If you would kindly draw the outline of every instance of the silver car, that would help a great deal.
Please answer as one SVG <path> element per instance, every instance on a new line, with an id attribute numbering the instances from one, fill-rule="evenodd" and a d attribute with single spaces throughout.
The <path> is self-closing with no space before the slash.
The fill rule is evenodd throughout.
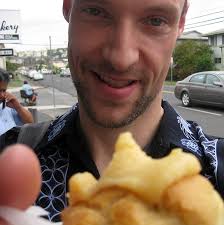
<path id="1" fill-rule="evenodd" d="M 206 72 L 201 72 L 193 74 L 187 77 L 183 80 L 177 82 L 175 88 L 174 92 L 176 97 L 182 101 L 182 105 L 188 107 L 186 106 L 190 106 L 194 103 L 197 103 L 206 105 L 210 105 L 224 107 L 224 71 L 204 71 Z"/>

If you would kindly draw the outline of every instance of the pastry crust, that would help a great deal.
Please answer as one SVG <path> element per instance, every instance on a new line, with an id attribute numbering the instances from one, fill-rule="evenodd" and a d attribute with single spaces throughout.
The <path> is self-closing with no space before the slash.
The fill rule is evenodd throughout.
<path id="1" fill-rule="evenodd" d="M 167 156 L 161 159 L 153 159 L 145 154 L 133 139 L 131 134 L 127 132 L 120 135 L 117 141 L 112 161 L 98 182 L 90 173 L 80 173 L 73 176 L 70 180 L 69 207 L 62 212 L 63 225 L 224 225 L 224 205 L 221 198 L 207 179 L 203 177 L 199 174 L 201 168 L 199 163 L 195 156 L 189 153 L 185 153 L 180 149 L 175 149 Z"/>

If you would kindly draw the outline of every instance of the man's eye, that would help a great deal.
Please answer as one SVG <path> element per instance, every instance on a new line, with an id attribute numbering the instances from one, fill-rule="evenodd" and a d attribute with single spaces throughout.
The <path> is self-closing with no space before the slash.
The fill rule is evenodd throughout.
<path id="1" fill-rule="evenodd" d="M 103 16 L 103 14 L 101 10 L 96 8 L 85 8 L 87 9 L 83 9 L 82 11 L 91 15 L 96 16 L 101 16 L 99 15 Z"/>
<path id="2" fill-rule="evenodd" d="M 146 24 L 154 26 L 160 26 L 164 24 L 165 22 L 166 24 L 165 20 L 164 20 L 160 18 L 148 18 L 145 22 Z"/>

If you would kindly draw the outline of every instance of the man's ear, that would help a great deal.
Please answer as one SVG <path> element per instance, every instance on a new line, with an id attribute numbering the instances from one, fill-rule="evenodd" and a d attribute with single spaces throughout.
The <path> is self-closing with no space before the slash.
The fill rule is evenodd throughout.
<path id="1" fill-rule="evenodd" d="M 69 17 L 72 3 L 71 5 L 71 1 L 73 0 L 63 0 L 63 12 L 64 18 L 65 18 L 68 23 L 69 21 Z"/>
<path id="2" fill-rule="evenodd" d="M 178 37 L 180 37 L 184 30 L 185 23 L 186 19 L 186 15 L 189 7 L 189 2 L 186 0 L 184 6 L 181 16 L 179 23 Z"/>

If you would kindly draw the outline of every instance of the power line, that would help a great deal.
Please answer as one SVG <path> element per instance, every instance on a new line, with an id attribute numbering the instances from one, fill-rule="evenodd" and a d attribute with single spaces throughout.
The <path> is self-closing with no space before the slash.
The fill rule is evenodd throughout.
<path id="1" fill-rule="evenodd" d="M 207 20 L 197 22 L 189 24 L 184 25 L 187 26 L 195 25 L 196 23 L 196 25 L 200 23 L 203 23 L 212 21 L 220 19 L 223 19 L 224 17 L 218 17 L 220 18 L 215 18 Z"/>
<path id="2" fill-rule="evenodd" d="M 206 26 L 215 24 L 224 22 L 224 20 L 221 21 L 212 23 L 204 24 L 196 26 L 191 27 L 187 27 L 184 29 L 194 29 L 194 28 Z"/>
<path id="3" fill-rule="evenodd" d="M 219 11 L 206 14 L 203 15 L 190 18 L 187 20 L 193 20 L 194 19 L 203 17 L 211 15 L 216 14 L 223 12 L 224 12 L 224 10 L 220 11 Z"/>
<path id="4" fill-rule="evenodd" d="M 22 43 L 18 45 L 31 46 L 38 46 L 49 47 L 49 44 L 28 44 Z M 65 44 L 52 44 L 52 46 L 67 46 L 66 42 Z"/>

